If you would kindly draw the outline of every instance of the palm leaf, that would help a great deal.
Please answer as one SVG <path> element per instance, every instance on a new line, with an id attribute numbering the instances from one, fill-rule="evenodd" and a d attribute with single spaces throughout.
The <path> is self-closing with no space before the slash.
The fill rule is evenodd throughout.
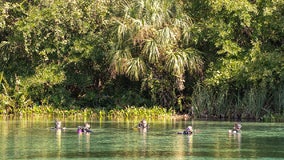
<path id="1" fill-rule="evenodd" d="M 124 50 L 118 50 L 113 54 L 110 67 L 112 72 L 112 74 L 124 74 L 126 70 L 127 66 L 126 64 L 127 64 L 128 59 L 132 58 L 131 57 L 131 54 L 129 50 L 130 49 L 126 49 Z"/>
<path id="2" fill-rule="evenodd" d="M 167 70 L 173 74 L 174 75 L 178 77 L 179 77 L 184 74 L 185 71 L 188 66 L 188 56 L 185 52 L 179 51 L 176 52 L 168 51 L 166 55 L 166 66 Z"/>
<path id="3" fill-rule="evenodd" d="M 188 68 L 191 73 L 195 72 L 198 73 L 202 74 L 203 67 L 204 63 L 200 55 L 201 53 L 201 52 L 191 48 L 187 48 L 185 51 L 186 54 L 187 52 L 188 58 Z"/>
<path id="4" fill-rule="evenodd" d="M 127 66 L 128 66 L 126 72 L 126 73 L 130 78 L 130 79 L 134 80 L 138 80 L 145 75 L 146 71 L 146 66 L 143 60 L 138 57 L 139 58 L 132 58 L 132 59 L 128 61 Z"/>
<path id="5" fill-rule="evenodd" d="M 166 45 L 164 44 L 169 44 L 173 43 L 177 41 L 176 36 L 178 34 L 174 33 L 174 32 L 171 28 L 167 27 L 162 28 L 164 29 L 159 30 L 159 33 L 157 37 L 158 37 L 158 42 L 161 44 Z"/>
<path id="6" fill-rule="evenodd" d="M 125 37 L 128 31 L 128 28 L 126 24 L 119 22 L 117 23 L 119 23 L 117 31 L 117 37 L 119 42 L 124 41 L 122 40 L 126 38 Z"/>
<path id="7" fill-rule="evenodd" d="M 159 47 L 158 49 L 158 45 L 153 39 L 151 40 L 147 40 L 144 46 L 143 45 L 142 54 L 147 56 L 148 57 L 148 61 L 151 63 L 155 63 L 159 61 L 158 60 L 160 56 Z"/>

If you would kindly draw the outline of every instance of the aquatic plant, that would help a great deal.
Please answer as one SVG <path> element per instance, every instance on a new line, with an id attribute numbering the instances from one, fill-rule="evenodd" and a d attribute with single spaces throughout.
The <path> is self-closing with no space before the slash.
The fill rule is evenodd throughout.
<path id="1" fill-rule="evenodd" d="M 130 119 L 144 118 L 151 119 L 170 118 L 174 115 L 175 115 L 175 113 L 172 109 L 168 109 L 158 106 L 154 106 L 150 108 L 142 107 L 128 106 L 123 109 L 113 109 L 108 112 L 107 117 L 111 119 L 115 119 L 119 118 Z"/>
<path id="2" fill-rule="evenodd" d="M 238 119 L 242 119 L 267 120 L 277 121 L 281 120 L 284 115 L 284 109 L 283 96 L 284 98 L 283 90 L 283 86 L 277 91 L 271 92 L 268 86 L 258 86 L 247 89 L 241 89 L 237 92 L 230 92 L 231 88 L 222 86 L 220 87 L 211 87 L 198 84 L 193 94 L 192 99 L 192 104 L 196 117 L 211 118 L 215 118 Z M 272 106 L 268 104 L 275 104 Z"/>

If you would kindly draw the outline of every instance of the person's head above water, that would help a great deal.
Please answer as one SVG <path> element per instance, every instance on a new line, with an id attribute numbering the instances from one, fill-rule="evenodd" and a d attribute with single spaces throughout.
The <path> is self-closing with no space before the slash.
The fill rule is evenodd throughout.
<path id="1" fill-rule="evenodd" d="M 239 123 L 235 123 L 234 125 L 234 129 L 239 130 L 241 129 L 242 125 Z"/>
<path id="2" fill-rule="evenodd" d="M 180 134 L 191 135 L 193 132 L 193 127 L 192 126 L 188 126 L 183 132 L 178 132 L 178 134 Z"/>
<path id="3" fill-rule="evenodd" d="M 192 126 L 189 126 L 185 129 L 188 131 L 192 132 L 193 131 Z"/>
<path id="4" fill-rule="evenodd" d="M 141 122 L 144 124 L 147 124 L 147 122 L 144 118 Z"/>
<path id="5" fill-rule="evenodd" d="M 89 129 L 90 129 L 90 124 L 89 123 L 85 123 L 84 128 Z"/>
<path id="6" fill-rule="evenodd" d="M 232 130 L 229 130 L 229 133 L 241 133 L 241 131 L 242 125 L 239 123 L 234 123 L 234 126 Z"/>
<path id="7" fill-rule="evenodd" d="M 57 129 L 61 128 L 61 121 L 55 120 L 55 128 Z"/>
<path id="8" fill-rule="evenodd" d="M 82 129 L 84 129 L 80 126 L 78 126 L 77 129 L 77 133 L 80 134 L 82 133 Z"/>
<path id="9" fill-rule="evenodd" d="M 147 122 L 144 118 L 139 124 L 139 127 L 146 128 L 148 127 Z"/>

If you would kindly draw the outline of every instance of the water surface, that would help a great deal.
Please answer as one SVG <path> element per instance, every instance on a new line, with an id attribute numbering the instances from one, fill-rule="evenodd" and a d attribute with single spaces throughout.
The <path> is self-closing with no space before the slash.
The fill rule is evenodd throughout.
<path id="1" fill-rule="evenodd" d="M 155 121 L 149 121 L 151 128 L 147 131 L 140 130 L 136 128 L 137 121 L 108 121 L 88 120 L 94 133 L 87 135 L 83 134 L 79 136 L 76 132 L 76 127 L 84 124 L 84 121 L 76 120 L 63 120 L 63 126 L 68 128 L 64 131 L 59 132 L 49 128 L 53 126 L 53 121 L 48 119 L 26 120 L 0 120 L 1 131 L 0 138 L 0 149 L 1 159 L 104 159 L 120 160 L 131 159 L 147 159 L 152 160 L 156 159 L 171 160 L 202 159 L 206 160 L 215 159 L 284 159 L 284 125 L 281 123 L 267 123 L 243 122 L 242 134 L 228 134 L 228 130 L 233 127 L 233 122 L 201 121 L 177 121 L 173 120 Z M 175 134 L 182 130 L 191 124 L 195 129 L 195 133 L 191 136 Z"/>

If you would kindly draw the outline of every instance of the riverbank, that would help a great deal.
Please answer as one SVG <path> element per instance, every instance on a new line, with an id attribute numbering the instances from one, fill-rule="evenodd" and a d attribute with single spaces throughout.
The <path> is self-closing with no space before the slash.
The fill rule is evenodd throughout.
<path id="1" fill-rule="evenodd" d="M 236 119 L 232 118 L 221 118 L 214 116 L 197 116 L 199 115 L 192 116 L 188 114 L 181 113 L 177 113 L 172 109 L 168 109 L 156 106 L 150 108 L 142 107 L 137 107 L 131 106 L 123 108 L 118 108 L 110 110 L 109 111 L 103 108 L 92 108 L 70 109 L 64 109 L 56 108 L 49 106 L 39 106 L 41 107 L 25 108 L 17 109 L 12 112 L 8 112 L 4 110 L 0 111 L 0 116 L 6 119 L 12 119 L 16 118 L 17 119 L 28 118 L 45 117 L 49 117 L 55 119 L 60 119 L 64 118 L 71 119 L 86 119 L 90 118 L 95 119 L 106 119 L 110 120 L 125 119 L 137 119 L 135 120 L 144 119 L 167 119 L 184 120 L 197 119 L 201 120 L 226 121 L 251 121 L 258 122 L 256 121 L 263 122 L 284 122 L 284 115 L 266 115 L 261 118 L 257 119 L 247 118 Z"/>

